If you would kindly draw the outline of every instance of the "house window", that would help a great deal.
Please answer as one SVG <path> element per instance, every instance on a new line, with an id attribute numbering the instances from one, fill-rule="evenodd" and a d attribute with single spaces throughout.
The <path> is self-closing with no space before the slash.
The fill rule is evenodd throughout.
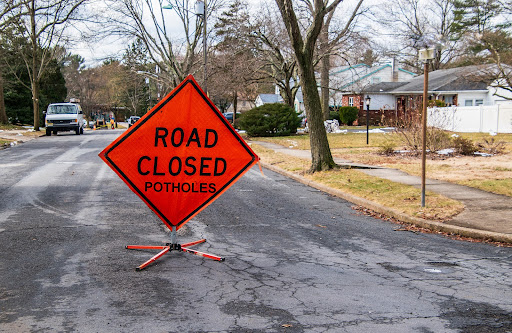
<path id="1" fill-rule="evenodd" d="M 475 106 L 478 106 L 483 105 L 483 99 L 476 99 L 475 102 Z"/>
<path id="2" fill-rule="evenodd" d="M 375 84 L 379 83 L 381 82 L 381 78 L 379 77 L 373 77 L 372 79 L 372 83 Z"/>
<path id="3" fill-rule="evenodd" d="M 354 97 L 349 97 L 348 100 L 348 105 L 350 106 L 354 106 Z"/>
<path id="4" fill-rule="evenodd" d="M 473 100 L 465 100 L 465 106 L 473 106 Z"/>

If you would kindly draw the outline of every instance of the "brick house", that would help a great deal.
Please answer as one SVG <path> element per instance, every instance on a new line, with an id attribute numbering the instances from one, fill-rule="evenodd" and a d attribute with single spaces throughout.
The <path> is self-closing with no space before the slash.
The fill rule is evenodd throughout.
<path id="1" fill-rule="evenodd" d="M 489 106 L 508 102 L 512 97 L 512 93 L 504 89 L 496 87 L 492 79 L 482 74 L 491 71 L 493 65 L 475 65 L 470 66 L 437 70 L 429 73 L 428 92 L 428 99 L 438 106 L 468 107 L 473 106 Z M 384 118 L 389 122 L 395 122 L 401 119 L 416 117 L 421 113 L 423 102 L 423 94 L 424 76 L 420 75 L 406 82 L 383 82 L 367 87 L 365 91 L 360 94 L 361 97 L 370 96 L 371 100 L 370 107 L 371 124 L 382 124 Z M 364 106 L 360 103 L 360 117 L 365 116 Z"/>

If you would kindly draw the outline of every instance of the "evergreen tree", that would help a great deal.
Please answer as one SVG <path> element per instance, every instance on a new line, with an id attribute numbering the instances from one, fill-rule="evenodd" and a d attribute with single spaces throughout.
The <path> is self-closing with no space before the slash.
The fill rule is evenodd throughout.
<path id="1" fill-rule="evenodd" d="M 459 38 L 465 40 L 464 55 L 459 61 L 457 65 L 464 65 L 490 63 L 497 63 L 499 65 L 508 59 L 512 46 L 511 41 L 510 22 L 502 19 L 503 8 L 497 0 L 456 0 L 454 3 L 454 30 L 455 34 L 453 38 Z"/>
<path id="2" fill-rule="evenodd" d="M 215 30 L 216 36 L 220 39 L 216 47 L 215 61 L 212 61 L 212 72 L 221 74 L 211 78 L 216 84 L 210 86 L 209 91 L 215 95 L 217 102 L 228 104 L 224 101 L 231 101 L 236 115 L 238 98 L 241 96 L 246 99 L 251 99 L 255 98 L 253 89 L 255 80 L 256 72 L 258 67 L 257 60 L 254 54 L 250 39 L 250 33 L 252 29 L 249 22 L 249 15 L 246 3 L 240 0 L 236 0 L 230 4 L 228 9 L 221 14 L 215 26 Z"/>
<path id="3" fill-rule="evenodd" d="M 129 108 L 129 115 L 143 115 L 145 112 L 156 104 L 156 99 L 151 103 L 151 89 L 150 84 L 155 83 L 150 79 L 156 75 L 151 72 L 147 50 L 147 49 L 141 39 L 136 39 L 124 53 L 122 62 L 124 66 L 125 83 L 125 89 L 121 98 L 121 102 Z"/>
<path id="4" fill-rule="evenodd" d="M 454 31 L 459 37 L 464 34 L 470 32 L 481 34 L 490 31 L 496 30 L 499 26 L 495 25 L 494 19 L 502 13 L 502 7 L 497 0 L 454 0 L 454 21 L 453 25 Z"/>

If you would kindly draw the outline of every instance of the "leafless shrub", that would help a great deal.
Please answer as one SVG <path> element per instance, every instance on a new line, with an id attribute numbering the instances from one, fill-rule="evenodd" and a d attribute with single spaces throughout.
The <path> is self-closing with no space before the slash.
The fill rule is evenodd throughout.
<path id="1" fill-rule="evenodd" d="M 480 151 L 485 153 L 492 154 L 501 154 L 505 152 L 505 147 L 506 143 L 503 141 L 498 141 L 493 137 L 489 138 L 483 138 L 483 141 L 478 143 L 477 146 Z"/>
<path id="2" fill-rule="evenodd" d="M 417 153 L 421 151 L 422 145 L 422 131 L 421 104 L 419 100 L 411 100 L 411 108 L 416 111 L 411 112 L 400 117 L 395 121 L 395 132 L 400 135 L 407 149 Z M 434 123 L 430 122 L 431 126 L 427 126 L 426 139 L 426 149 L 433 152 L 451 147 L 452 141 L 449 133 L 441 129 L 450 120 L 445 117 L 435 117 L 433 121 Z"/>
<path id="3" fill-rule="evenodd" d="M 461 155 L 473 155 L 477 150 L 477 148 L 471 139 L 469 139 L 461 137 L 456 137 L 452 139 L 453 145 L 453 146 L 456 152 L 457 153 Z"/>
<path id="4" fill-rule="evenodd" d="M 399 134 L 401 137 L 405 146 L 410 150 L 418 152 L 422 149 L 422 127 L 420 121 L 409 121 L 404 123 L 400 126 L 395 128 L 395 132 Z M 432 152 L 451 147 L 451 137 L 447 132 L 436 127 L 431 126 L 427 127 L 426 138 L 426 149 Z"/>

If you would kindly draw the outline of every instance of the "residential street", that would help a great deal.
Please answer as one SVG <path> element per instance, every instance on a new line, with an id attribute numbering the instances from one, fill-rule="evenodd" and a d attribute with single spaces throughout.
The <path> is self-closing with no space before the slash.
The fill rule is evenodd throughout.
<path id="1" fill-rule="evenodd" d="M 152 250 L 137 251 L 124 249 L 129 244 L 162 245 L 169 241 L 169 230 L 97 155 L 123 131 L 100 130 L 78 135 L 62 133 L 56 136 L 43 137 L 0 151 L 0 332 L 415 332 L 512 332 L 512 249 L 452 240 L 439 235 L 400 231 L 399 225 L 357 214 L 349 202 L 333 197 L 267 170 L 262 175 L 257 167 L 253 168 L 222 196 L 178 231 L 178 242 L 184 243 L 206 237 L 208 243 L 196 245 L 194 249 L 225 257 L 224 263 L 173 250 L 141 272 L 134 269 L 159 251 Z"/>

